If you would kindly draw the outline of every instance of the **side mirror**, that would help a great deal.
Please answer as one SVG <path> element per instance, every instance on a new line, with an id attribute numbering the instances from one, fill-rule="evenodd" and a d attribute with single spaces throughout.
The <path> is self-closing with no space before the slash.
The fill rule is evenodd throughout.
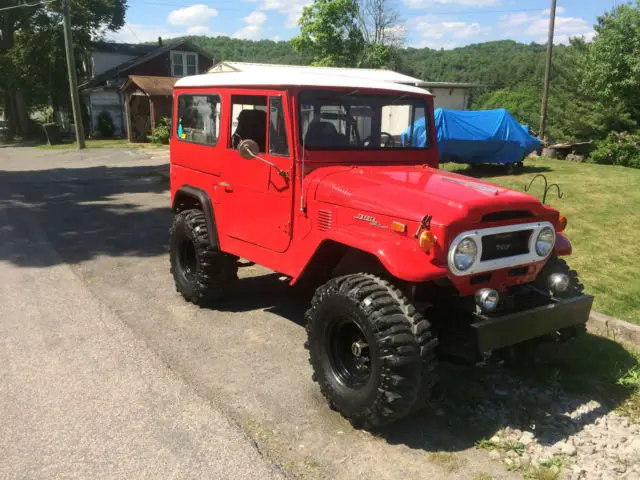
<path id="1" fill-rule="evenodd" d="M 240 142 L 238 146 L 238 151 L 240 155 L 243 159 L 248 160 L 256 158 L 259 151 L 259 147 L 256 141 L 249 139 L 245 139 Z"/>
<path id="2" fill-rule="evenodd" d="M 288 173 L 282 170 L 275 164 L 266 160 L 258 155 L 259 149 L 257 142 L 251 139 L 245 139 L 240 142 L 238 146 L 238 151 L 240 156 L 244 159 L 248 160 L 252 159 L 256 159 L 264 163 L 277 170 L 280 176 L 288 181 Z"/>

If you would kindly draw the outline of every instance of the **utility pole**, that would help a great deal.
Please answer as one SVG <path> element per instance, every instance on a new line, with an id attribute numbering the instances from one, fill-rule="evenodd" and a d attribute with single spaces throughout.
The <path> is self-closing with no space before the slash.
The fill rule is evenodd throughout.
<path id="1" fill-rule="evenodd" d="M 556 0 L 551 0 L 550 18 L 548 38 L 547 52 L 545 73 L 543 89 L 543 94 L 541 110 L 539 136 L 540 140 L 545 141 L 545 132 L 547 117 L 548 98 L 549 94 L 550 73 L 552 65 L 552 57 L 556 9 Z"/>
<path id="2" fill-rule="evenodd" d="M 63 0 L 64 37 L 69 82 L 76 137 L 78 148 L 80 150 L 86 147 L 80 107 L 80 101 L 78 92 L 73 44 L 70 20 L 69 0 Z"/>

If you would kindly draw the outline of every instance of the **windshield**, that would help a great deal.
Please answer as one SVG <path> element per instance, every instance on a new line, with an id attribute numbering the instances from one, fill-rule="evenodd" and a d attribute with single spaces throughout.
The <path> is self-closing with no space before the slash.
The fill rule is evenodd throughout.
<path id="1" fill-rule="evenodd" d="M 425 118 L 427 110 L 424 99 L 409 96 L 375 95 L 329 91 L 307 91 L 300 94 L 300 115 L 301 141 L 307 149 L 386 149 L 421 148 L 425 149 L 429 147 L 429 125 Z"/>

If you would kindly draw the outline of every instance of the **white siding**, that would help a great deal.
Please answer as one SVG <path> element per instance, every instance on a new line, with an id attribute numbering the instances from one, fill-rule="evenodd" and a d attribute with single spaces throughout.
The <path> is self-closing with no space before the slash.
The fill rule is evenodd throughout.
<path id="1" fill-rule="evenodd" d="M 92 76 L 96 76 L 135 57 L 133 56 L 119 53 L 103 52 L 92 52 Z"/>
<path id="2" fill-rule="evenodd" d="M 434 104 L 435 108 L 441 108 L 459 110 L 467 110 L 468 108 L 469 90 L 465 88 L 436 88 L 430 87 L 429 89 L 434 96 Z"/>
<path id="3" fill-rule="evenodd" d="M 125 135 L 125 127 L 123 124 L 123 106 L 119 92 L 111 90 L 95 90 L 90 93 L 91 131 L 97 133 L 97 123 L 98 117 L 102 111 L 107 111 L 111 116 L 114 126 L 114 135 L 119 136 Z"/>

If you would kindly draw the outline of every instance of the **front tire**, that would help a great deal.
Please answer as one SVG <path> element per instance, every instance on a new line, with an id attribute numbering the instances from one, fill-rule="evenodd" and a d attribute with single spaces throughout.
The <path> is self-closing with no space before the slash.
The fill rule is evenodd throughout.
<path id="1" fill-rule="evenodd" d="M 210 244 L 209 235 L 207 228 L 205 214 L 199 210 L 188 210 L 175 214 L 169 236 L 171 270 L 177 291 L 187 300 L 197 305 L 207 305 L 226 297 L 237 280 L 237 263 L 235 258 L 223 252 Z"/>
<path id="2" fill-rule="evenodd" d="M 536 280 L 536 284 L 538 288 L 546 290 L 547 288 L 546 281 L 549 276 L 554 273 L 560 273 L 568 276 L 569 280 L 569 287 L 563 292 L 556 294 L 557 298 L 566 299 L 574 298 L 583 294 L 584 290 L 584 285 L 580 282 L 577 271 L 571 269 L 563 259 L 553 256 L 548 261 L 543 268 Z M 562 341 L 570 340 L 578 336 L 584 335 L 587 331 L 585 323 L 578 325 L 562 329 L 556 332 L 556 339 Z"/>
<path id="3" fill-rule="evenodd" d="M 310 350 L 310 359 L 314 372 L 313 378 L 319 383 L 321 391 L 331 406 L 339 411 L 356 426 L 378 427 L 392 422 L 423 407 L 428 399 L 430 389 L 435 382 L 436 359 L 434 351 L 438 341 L 432 336 L 429 322 L 411 305 L 403 294 L 386 281 L 369 274 L 354 274 L 333 279 L 318 289 L 306 314 L 308 340 L 305 346 Z"/>

